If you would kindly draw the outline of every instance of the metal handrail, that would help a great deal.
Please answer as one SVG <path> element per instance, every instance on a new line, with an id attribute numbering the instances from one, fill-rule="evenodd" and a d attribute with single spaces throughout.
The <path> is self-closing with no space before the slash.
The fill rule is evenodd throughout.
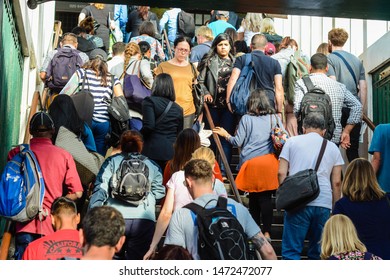
<path id="1" fill-rule="evenodd" d="M 213 137 L 216 144 L 225 168 L 226 174 L 230 182 L 230 185 L 237 202 L 243 204 L 241 198 L 241 197 L 236 186 L 235 181 L 225 154 L 222 147 L 219 137 L 219 135 L 213 132 Z M 204 103 L 204 110 L 206 114 L 206 117 L 209 123 L 211 129 L 214 129 L 214 124 L 208 107 L 207 103 Z"/>

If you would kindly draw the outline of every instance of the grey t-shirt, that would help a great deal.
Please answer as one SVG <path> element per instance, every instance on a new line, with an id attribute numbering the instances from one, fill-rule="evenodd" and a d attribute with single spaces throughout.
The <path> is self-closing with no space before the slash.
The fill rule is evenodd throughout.
<path id="1" fill-rule="evenodd" d="M 348 90 L 356 96 L 358 96 L 357 84 L 355 83 L 354 79 L 351 74 L 343 60 L 333 53 L 328 54 L 328 66 L 329 68 L 327 74 L 329 76 L 335 76 L 337 81 L 342 83 L 346 86 Z M 357 83 L 361 80 L 365 80 L 365 70 L 363 65 L 361 61 L 354 55 L 343 50 L 337 50 L 336 52 L 343 56 L 347 62 L 348 62 L 354 73 Z"/>
<path id="2" fill-rule="evenodd" d="M 181 208 L 173 213 L 165 240 L 164 244 L 169 244 L 182 246 L 190 252 L 194 259 L 199 259 L 198 250 L 198 228 L 196 224 L 195 215 L 192 211 L 186 208 Z M 231 199 L 228 199 L 228 209 L 235 215 L 242 226 L 249 239 L 260 233 L 260 228 L 252 218 L 247 208 Z M 218 196 L 214 194 L 206 194 L 194 200 L 194 202 L 203 207 L 207 204 L 207 208 L 215 207 L 217 202 Z"/>

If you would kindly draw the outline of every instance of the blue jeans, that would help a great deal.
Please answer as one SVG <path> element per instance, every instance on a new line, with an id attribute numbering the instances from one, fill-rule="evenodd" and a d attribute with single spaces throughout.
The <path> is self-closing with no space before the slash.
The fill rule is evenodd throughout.
<path id="1" fill-rule="evenodd" d="M 39 234 L 28 233 L 26 232 L 20 232 L 15 235 L 15 251 L 14 256 L 15 260 L 21 260 L 24 253 L 24 252 L 29 244 L 30 243 L 35 240 L 43 236 Z"/>
<path id="2" fill-rule="evenodd" d="M 141 131 L 143 124 L 141 119 L 137 118 L 131 118 L 129 121 L 129 127 L 132 131 L 133 130 Z"/>
<path id="3" fill-rule="evenodd" d="M 305 238 L 309 239 L 309 246 L 307 254 L 308 259 L 315 260 L 320 259 L 320 242 L 323 228 L 330 215 L 330 209 L 321 207 L 311 206 L 306 206 L 306 207 L 296 212 L 288 213 L 290 212 L 285 212 L 284 219 L 284 227 L 282 241 L 282 259 L 289 260 L 300 260 Z"/>
<path id="4" fill-rule="evenodd" d="M 150 220 L 142 219 L 125 219 L 125 231 L 126 239 L 120 253 L 116 255 L 116 259 L 137 260 L 142 260 L 144 255 L 149 249 L 150 244 L 152 240 L 155 228 L 155 222 Z"/>
<path id="5" fill-rule="evenodd" d="M 103 156 L 104 158 L 108 149 L 106 141 L 106 137 L 110 131 L 110 123 L 109 121 L 103 122 L 97 122 L 93 120 L 92 121 L 92 130 L 95 141 L 96 147 L 97 152 Z"/>
<path id="6" fill-rule="evenodd" d="M 235 124 L 234 115 L 226 108 L 213 108 L 209 107 L 210 112 L 213 122 L 216 127 L 222 127 L 231 135 L 233 135 L 235 130 Z M 232 154 L 232 145 L 224 138 L 220 136 L 221 145 L 226 157 L 230 166 Z M 211 148 L 216 154 L 217 148 L 213 137 L 210 136 Z M 222 176 L 226 176 L 226 171 L 223 162 L 220 162 L 220 167 Z M 205 122 L 205 129 L 211 129 L 206 117 Z"/>

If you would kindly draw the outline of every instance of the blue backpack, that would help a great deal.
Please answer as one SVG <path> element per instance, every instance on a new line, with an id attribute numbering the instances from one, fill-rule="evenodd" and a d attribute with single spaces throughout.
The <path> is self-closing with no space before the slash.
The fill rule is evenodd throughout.
<path id="1" fill-rule="evenodd" d="M 38 215 L 40 216 L 44 214 L 42 206 L 45 192 L 45 185 L 41 170 L 35 155 L 27 144 L 20 145 L 20 152 L 17 154 L 7 163 L 0 179 L 0 215 L 13 221 L 20 222 L 24 222 L 32 220 Z"/>
<path id="2" fill-rule="evenodd" d="M 245 54 L 245 64 L 243 68 L 237 81 L 232 90 L 230 98 L 230 102 L 234 113 L 240 115 L 244 115 L 247 111 L 247 106 L 246 108 L 248 98 L 251 92 L 257 88 L 257 84 L 256 75 L 254 68 L 252 57 L 252 54 Z"/>

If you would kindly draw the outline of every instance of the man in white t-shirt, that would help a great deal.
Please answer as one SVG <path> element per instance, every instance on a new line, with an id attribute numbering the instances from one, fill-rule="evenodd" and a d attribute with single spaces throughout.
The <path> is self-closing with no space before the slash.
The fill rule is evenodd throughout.
<path id="1" fill-rule="evenodd" d="M 306 236 L 309 241 L 309 247 L 307 253 L 308 259 L 320 259 L 320 241 L 324 225 L 330 216 L 333 205 L 340 198 L 341 172 L 344 163 L 339 148 L 333 143 L 328 140 L 323 157 L 318 169 L 317 173 L 320 189 L 320 193 L 318 197 L 303 208 L 297 211 L 291 212 L 286 211 L 284 217 L 284 227 L 282 241 L 282 259 L 300 259 Z M 304 118 L 303 129 L 305 134 L 293 137 L 286 142 L 280 155 L 280 162 L 278 176 L 280 185 L 284 181 L 288 173 L 292 175 L 298 172 L 309 168 L 314 169 L 322 145 L 325 125 L 324 117 L 318 113 L 312 113 Z"/>
<path id="2" fill-rule="evenodd" d="M 185 178 L 185 183 L 195 203 L 203 207 L 211 208 L 216 206 L 219 195 L 213 194 L 212 184 L 213 180 L 213 174 L 211 165 L 207 161 L 200 159 L 195 159 L 188 162 L 184 168 Z M 198 248 L 198 228 L 194 220 L 191 210 L 187 208 L 180 208 L 173 213 L 165 240 L 165 244 L 178 245 L 184 247 L 190 252 L 194 259 L 199 259 Z M 244 206 L 229 198 L 226 206 L 236 217 L 242 226 L 247 236 L 253 243 L 263 259 L 277 259 L 275 252 L 271 245 L 266 239 L 258 226 Z"/>

